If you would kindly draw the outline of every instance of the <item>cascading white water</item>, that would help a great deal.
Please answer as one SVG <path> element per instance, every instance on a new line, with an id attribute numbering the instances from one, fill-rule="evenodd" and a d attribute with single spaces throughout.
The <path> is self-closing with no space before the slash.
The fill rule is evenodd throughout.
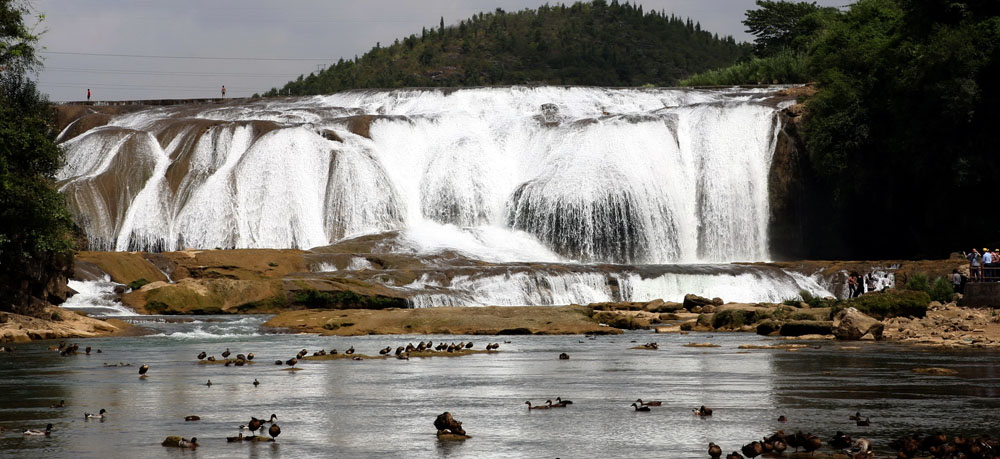
<path id="1" fill-rule="evenodd" d="M 499 275 L 457 276 L 446 282 L 435 281 L 425 276 L 402 288 L 420 292 L 411 296 L 411 303 L 416 307 L 475 305 L 542 305 L 583 304 L 616 301 L 640 302 L 658 299 L 679 302 L 689 293 L 711 297 L 718 296 L 729 302 L 780 302 L 790 299 L 799 299 L 802 289 L 822 298 L 833 294 L 816 279 L 799 274 L 772 269 L 766 270 L 715 268 L 702 273 L 697 271 L 661 273 L 647 277 L 633 272 L 569 272 L 553 273 L 542 270 L 512 272 Z"/>
<path id="2" fill-rule="evenodd" d="M 59 306 L 65 309 L 84 312 L 92 315 L 105 317 L 120 316 L 133 316 L 138 314 L 133 310 L 125 306 L 119 301 L 119 297 L 114 291 L 116 287 L 123 287 L 122 285 L 112 282 L 106 274 L 103 279 L 98 281 L 85 281 L 69 280 L 68 287 L 77 292 Z"/>
<path id="3" fill-rule="evenodd" d="M 640 263 L 680 263 L 767 259 L 767 176 L 778 127 L 775 108 L 759 102 L 772 91 L 718 91 L 539 87 L 445 90 L 354 91 L 325 97 L 253 102 L 210 108 L 161 108 L 120 116 L 65 143 L 68 165 L 59 173 L 60 185 L 94 249 L 111 250 L 205 248 L 306 248 L 325 245 L 347 237 L 398 229 L 413 241 L 428 240 L 420 234 L 441 225 L 478 229 L 496 247 L 539 246 L 516 251 L 515 260 L 540 251 L 545 261 Z"/>

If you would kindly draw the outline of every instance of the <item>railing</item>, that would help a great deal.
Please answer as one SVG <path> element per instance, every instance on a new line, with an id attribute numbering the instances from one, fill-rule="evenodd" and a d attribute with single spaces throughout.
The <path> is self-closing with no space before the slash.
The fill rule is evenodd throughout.
<path id="1" fill-rule="evenodd" d="M 994 263 L 984 264 L 980 261 L 980 266 L 972 266 L 970 261 L 970 271 L 969 282 L 1000 282 L 1000 263 Z"/>

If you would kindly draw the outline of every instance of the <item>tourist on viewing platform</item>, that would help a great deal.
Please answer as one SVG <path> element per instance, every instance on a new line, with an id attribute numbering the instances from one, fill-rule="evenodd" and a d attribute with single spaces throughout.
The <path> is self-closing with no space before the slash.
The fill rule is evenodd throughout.
<path id="1" fill-rule="evenodd" d="M 91 91 L 88 87 L 87 92 L 87 101 L 90 102 L 91 98 Z"/>
<path id="2" fill-rule="evenodd" d="M 223 85 L 221 89 L 222 98 L 224 98 L 226 93 L 226 89 L 224 85 Z"/>
<path id="3" fill-rule="evenodd" d="M 951 281 L 953 285 L 953 290 L 958 293 L 963 293 L 963 281 L 962 276 L 957 269 L 954 269 L 951 277 Z"/>
<path id="4" fill-rule="evenodd" d="M 970 276 L 973 281 L 982 280 L 982 276 L 981 265 L 982 258 L 977 249 L 973 248 L 971 253 L 963 253 L 970 262 Z"/>
<path id="5" fill-rule="evenodd" d="M 994 261 L 993 255 L 988 248 L 984 248 L 982 256 L 981 268 L 980 268 L 983 273 L 981 276 L 983 281 L 990 280 L 994 276 L 993 271 Z"/>

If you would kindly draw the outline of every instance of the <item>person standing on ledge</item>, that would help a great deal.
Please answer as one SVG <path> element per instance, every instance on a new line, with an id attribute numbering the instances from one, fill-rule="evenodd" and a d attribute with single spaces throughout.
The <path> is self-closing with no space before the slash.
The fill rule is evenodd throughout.
<path id="1" fill-rule="evenodd" d="M 87 90 L 87 101 L 90 102 L 91 96 L 91 92 L 89 88 Z"/>
<path id="2" fill-rule="evenodd" d="M 224 85 L 223 85 L 221 89 L 222 98 L 224 98 L 226 93 L 226 89 Z"/>

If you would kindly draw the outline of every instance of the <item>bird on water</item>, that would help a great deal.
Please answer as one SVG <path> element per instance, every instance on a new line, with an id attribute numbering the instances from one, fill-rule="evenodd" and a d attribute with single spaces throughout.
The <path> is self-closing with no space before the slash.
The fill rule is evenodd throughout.
<path id="1" fill-rule="evenodd" d="M 30 429 L 26 429 L 22 431 L 23 435 L 28 436 L 49 436 L 53 428 L 53 424 L 47 424 L 45 431 Z"/>
<path id="2" fill-rule="evenodd" d="M 647 406 L 640 406 L 635 403 L 632 403 L 631 406 L 634 407 L 636 412 L 648 412 L 652 410 Z"/>

